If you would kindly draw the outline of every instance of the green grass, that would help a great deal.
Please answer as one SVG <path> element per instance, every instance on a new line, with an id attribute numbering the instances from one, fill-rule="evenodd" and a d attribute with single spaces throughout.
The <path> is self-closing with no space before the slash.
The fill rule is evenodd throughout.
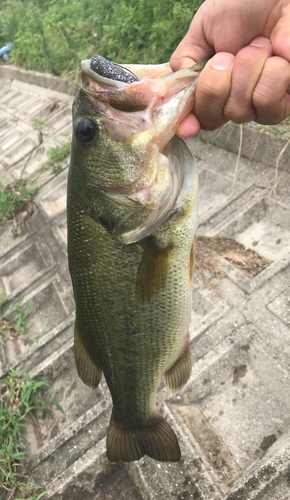
<path id="1" fill-rule="evenodd" d="M 2 315 L 4 303 L 5 303 L 5 295 L 2 289 L 0 289 L 0 315 Z"/>
<path id="2" fill-rule="evenodd" d="M 25 496 L 25 498 L 17 498 L 14 500 L 40 500 L 42 498 L 47 495 L 47 491 L 43 491 L 43 488 L 38 486 L 35 486 L 34 489 L 34 491 L 37 491 L 42 490 L 42 492 L 38 494 L 36 493 L 32 496 L 28 496 L 30 497 Z"/>
<path id="3" fill-rule="evenodd" d="M 5 301 L 4 295 L 0 292 L 0 344 L 4 345 L 9 338 L 11 340 L 19 336 L 28 341 L 29 346 L 40 340 L 48 332 L 43 332 L 39 334 L 33 339 L 29 338 L 29 332 L 27 331 L 26 318 L 34 311 L 34 307 L 31 300 L 24 304 L 23 305 L 21 300 L 17 303 L 10 306 L 4 313 L 3 310 L 3 305 Z"/>
<path id="4" fill-rule="evenodd" d="M 47 121 L 46 120 L 38 119 L 34 119 L 30 121 L 34 129 L 42 133 L 42 131 L 44 127 L 47 123 Z"/>
<path id="5" fill-rule="evenodd" d="M 62 411 L 62 409 L 55 399 L 55 391 L 48 402 L 42 398 L 41 388 L 49 385 L 45 382 L 37 380 L 37 375 L 31 376 L 22 371 L 18 373 L 11 367 L 9 373 L 5 380 L 1 380 L 0 403 L 0 485 L 9 492 L 11 500 L 15 498 L 16 492 L 23 494 L 25 499 L 34 500 L 39 500 L 45 496 L 46 492 L 41 486 L 35 486 L 30 478 L 24 475 L 22 466 L 26 457 L 26 452 L 23 446 L 19 441 L 19 432 L 25 428 L 29 419 L 36 422 L 34 411 L 46 408 L 54 404 Z M 16 500 L 21 500 L 18 496 Z"/>
<path id="6" fill-rule="evenodd" d="M 41 389 L 49 385 L 45 382 L 38 380 L 38 375 L 31 376 L 23 371 L 18 373 L 11 367 L 8 376 L 0 382 L 0 485 L 7 490 L 9 500 L 39 500 L 45 496 L 47 492 L 40 486 L 34 485 L 32 479 L 24 475 L 23 470 L 26 457 L 26 452 L 23 446 L 19 441 L 19 432 L 26 427 L 28 420 L 36 422 L 34 412 L 54 405 L 64 414 L 63 410 L 56 398 L 57 390 L 52 391 L 48 399 L 43 399 Z M 8 339 L 12 339 L 20 335 L 27 340 L 28 336 L 26 321 L 28 316 L 34 309 L 31 300 L 23 305 L 21 300 L 4 311 L 5 299 L 4 294 L 0 290 L 0 344 L 4 345 Z M 29 345 L 41 338 L 46 333 L 42 333 L 33 340 L 29 340 Z M 22 494 L 25 496 L 15 498 L 15 494 Z"/>
<path id="7" fill-rule="evenodd" d="M 0 10 L 0 45 L 9 42 L 14 42 L 12 53 L 12 62 L 27 69 L 49 72 L 57 75 L 77 72 L 81 58 L 89 58 L 98 53 L 111 60 L 121 63 L 157 63 L 166 62 L 187 31 L 193 16 L 204 0 L 124 0 L 108 0 L 104 2 L 100 0 L 2 0 Z"/>

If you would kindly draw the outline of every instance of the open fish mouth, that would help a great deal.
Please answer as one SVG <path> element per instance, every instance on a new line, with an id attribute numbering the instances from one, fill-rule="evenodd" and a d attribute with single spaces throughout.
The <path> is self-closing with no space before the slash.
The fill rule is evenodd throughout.
<path id="1" fill-rule="evenodd" d="M 82 61 L 81 66 L 82 81 L 81 92 L 102 119 L 102 125 L 106 136 L 134 152 L 135 163 L 130 172 L 130 177 L 125 175 L 119 183 L 106 179 L 107 184 L 100 183 L 98 187 L 116 202 L 122 204 L 136 204 L 137 209 L 142 208 L 148 212 L 147 220 L 142 215 L 142 221 L 128 231 L 128 218 L 126 230 L 118 225 L 118 236 L 124 243 L 131 243 L 142 239 L 153 231 L 176 210 L 176 202 L 183 190 L 186 174 L 182 163 L 172 152 L 171 141 L 181 121 L 192 110 L 194 99 L 194 90 L 201 67 L 184 69 L 173 73 L 168 63 L 157 65 L 119 65 L 109 61 L 100 56 L 96 56 L 91 59 Z"/>
<path id="2" fill-rule="evenodd" d="M 127 65 L 121 66 L 97 55 L 89 60 L 83 60 L 81 64 L 82 84 L 81 91 L 90 96 L 101 114 L 107 113 L 111 125 L 110 135 L 118 141 L 135 144 L 146 141 L 157 145 L 160 153 L 168 143 L 175 133 L 179 124 L 192 109 L 194 101 L 194 91 L 200 71 L 201 63 L 190 68 L 180 70 L 173 73 L 168 63 L 156 65 Z M 114 119 L 116 126 L 112 126 Z"/>
<path id="3" fill-rule="evenodd" d="M 126 111 L 141 111 L 149 104 L 151 97 L 162 98 L 162 105 L 176 94 L 179 94 L 190 87 L 191 94 L 197 82 L 197 78 L 205 62 L 199 63 L 190 68 L 183 69 L 173 73 L 168 62 L 163 64 L 155 65 L 143 65 L 133 64 L 121 65 L 107 60 L 101 56 L 97 55 L 91 59 L 81 61 L 82 87 L 87 92 L 102 94 L 115 91 L 125 91 L 122 96 L 118 95 L 120 109 Z M 115 104 L 117 110 L 117 95 L 113 93 L 110 97 L 111 104 Z M 180 113 L 180 106 L 178 106 L 177 113 Z M 128 108 L 124 109 L 126 100 Z M 120 107 L 123 103 L 124 108 Z"/>

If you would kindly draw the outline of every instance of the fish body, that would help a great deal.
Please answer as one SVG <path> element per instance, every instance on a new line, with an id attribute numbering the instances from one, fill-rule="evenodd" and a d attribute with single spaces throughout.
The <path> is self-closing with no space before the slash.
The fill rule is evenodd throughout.
<path id="1" fill-rule="evenodd" d="M 68 186 L 68 254 L 76 307 L 75 340 L 75 361 L 80 378 L 91 387 L 97 387 L 103 372 L 112 397 L 113 405 L 107 440 L 107 454 L 110 461 L 133 461 L 147 455 L 158 460 L 175 461 L 180 460 L 180 449 L 174 432 L 155 407 L 155 395 L 163 375 L 167 386 L 174 391 L 182 387 L 190 377 L 191 363 L 189 336 L 194 258 L 194 239 L 197 222 L 197 173 L 192 155 L 183 141 L 173 135 L 179 123 L 192 107 L 193 92 L 198 73 L 191 70 L 183 70 L 172 75 L 168 64 L 155 66 L 127 66 L 127 70 L 137 73 L 136 80 L 117 81 L 98 74 L 88 60 L 82 63 L 82 86 L 74 102 L 74 128 Z"/>

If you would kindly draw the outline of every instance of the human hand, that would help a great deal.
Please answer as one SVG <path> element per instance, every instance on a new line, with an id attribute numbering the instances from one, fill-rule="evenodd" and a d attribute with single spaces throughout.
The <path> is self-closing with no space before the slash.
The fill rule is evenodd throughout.
<path id="1" fill-rule="evenodd" d="M 184 119 L 177 132 L 181 137 L 190 137 L 197 134 L 201 127 L 206 130 L 214 130 L 229 120 L 239 123 L 245 123 L 253 120 L 262 124 L 276 124 L 290 116 L 290 0 L 210 0 L 206 0 L 195 15 L 188 32 L 171 57 L 171 66 L 173 71 L 191 66 L 205 58 L 215 54 L 202 71 L 197 82 L 193 112 Z"/>

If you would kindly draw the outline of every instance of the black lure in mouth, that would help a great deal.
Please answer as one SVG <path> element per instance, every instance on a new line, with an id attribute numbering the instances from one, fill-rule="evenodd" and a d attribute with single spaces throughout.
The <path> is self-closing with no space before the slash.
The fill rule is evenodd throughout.
<path id="1" fill-rule="evenodd" d="M 125 83 L 133 83 L 141 80 L 133 73 L 127 69 L 117 64 L 110 61 L 99 55 L 95 55 L 97 56 L 92 57 L 90 61 L 90 69 L 96 73 L 101 76 L 112 80 L 119 81 Z"/>

